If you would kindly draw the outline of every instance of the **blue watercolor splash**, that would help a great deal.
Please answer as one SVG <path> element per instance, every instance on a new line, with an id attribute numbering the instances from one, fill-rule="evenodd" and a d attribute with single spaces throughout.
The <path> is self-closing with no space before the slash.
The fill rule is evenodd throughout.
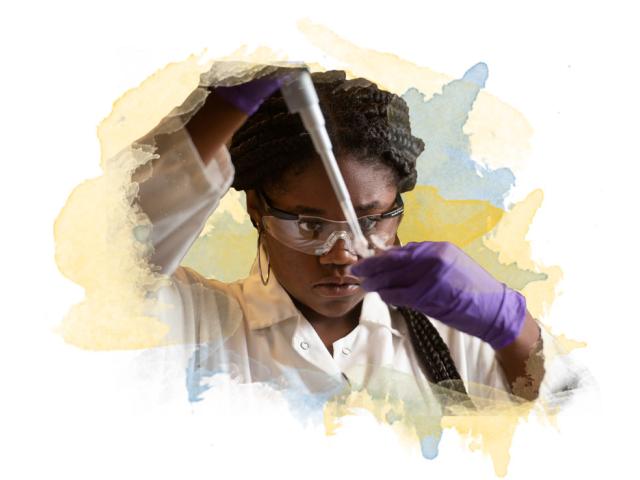
<path id="1" fill-rule="evenodd" d="M 485 85 L 488 74 L 488 66 L 480 62 L 467 71 L 461 79 L 455 80 L 444 86 L 441 94 L 436 94 L 426 102 L 424 95 L 414 88 L 409 89 L 403 96 L 409 107 L 412 133 L 423 140 L 426 145 L 424 152 L 417 158 L 418 184 L 437 187 L 440 194 L 449 200 L 485 200 L 504 210 L 504 199 L 515 182 L 515 176 L 509 168 L 491 169 L 471 159 L 469 136 L 464 133 L 463 128 L 479 92 Z"/>
<path id="2" fill-rule="evenodd" d="M 212 380 L 219 375 L 228 375 L 233 378 L 237 378 L 241 382 L 258 382 L 280 392 L 286 401 L 293 416 L 303 422 L 322 423 L 324 405 L 331 399 L 344 392 L 348 385 L 342 377 L 335 378 L 321 371 L 282 367 L 279 374 L 274 374 L 271 369 L 262 363 L 249 358 L 249 368 L 252 379 L 243 378 L 238 365 L 242 365 L 242 358 L 236 353 L 223 347 L 219 344 L 202 344 L 197 346 L 189 360 L 186 372 L 186 384 L 189 402 L 194 403 L 202 401 L 205 393 L 212 388 Z M 309 391 L 303 378 L 320 388 L 313 392 Z"/>
<path id="3" fill-rule="evenodd" d="M 442 437 L 442 429 L 436 434 L 428 435 L 420 439 L 420 446 L 423 457 L 427 459 L 432 460 L 436 458 L 439 452 L 439 444 Z"/>

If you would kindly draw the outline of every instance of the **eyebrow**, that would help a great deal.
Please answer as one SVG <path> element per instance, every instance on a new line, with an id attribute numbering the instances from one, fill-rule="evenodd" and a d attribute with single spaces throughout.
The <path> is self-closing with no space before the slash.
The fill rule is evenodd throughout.
<path id="1" fill-rule="evenodd" d="M 296 205 L 292 213 L 301 214 L 322 216 L 322 215 L 326 214 L 326 210 L 306 206 L 302 205 Z M 354 210 L 358 213 L 365 213 L 375 209 L 380 209 L 380 202 L 375 200 L 369 203 L 358 205 L 354 205 Z"/>

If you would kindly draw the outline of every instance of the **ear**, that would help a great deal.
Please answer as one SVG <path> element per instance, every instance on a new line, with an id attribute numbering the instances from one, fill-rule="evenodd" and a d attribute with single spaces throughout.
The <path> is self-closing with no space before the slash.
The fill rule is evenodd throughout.
<path id="1" fill-rule="evenodd" d="M 259 230 L 261 222 L 260 222 L 262 214 L 261 213 L 259 200 L 255 190 L 246 190 L 246 202 L 247 212 L 249 215 L 252 223 L 255 228 Z"/>

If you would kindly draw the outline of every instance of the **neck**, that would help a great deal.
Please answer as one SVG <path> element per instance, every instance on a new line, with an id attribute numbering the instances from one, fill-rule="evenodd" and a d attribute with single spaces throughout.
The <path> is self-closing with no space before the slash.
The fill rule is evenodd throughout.
<path id="1" fill-rule="evenodd" d="M 292 297 L 292 300 L 294 304 L 310 323 L 345 323 L 354 322 L 357 324 L 361 313 L 362 301 L 359 302 L 355 307 L 345 314 L 341 316 L 331 317 L 323 315 L 308 307 Z"/>
<path id="2" fill-rule="evenodd" d="M 292 300 L 296 306 L 313 327 L 316 332 L 320 337 L 327 348 L 332 352 L 332 344 L 337 340 L 344 337 L 349 333 L 358 325 L 362 305 L 362 301 L 354 308 L 346 314 L 338 317 L 331 317 L 325 316 L 315 311 L 293 299 Z"/>

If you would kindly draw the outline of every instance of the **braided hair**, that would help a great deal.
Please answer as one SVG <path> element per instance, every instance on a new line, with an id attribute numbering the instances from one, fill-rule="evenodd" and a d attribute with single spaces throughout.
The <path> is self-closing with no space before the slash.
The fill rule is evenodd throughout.
<path id="1" fill-rule="evenodd" d="M 392 93 L 378 89 L 377 85 L 363 78 L 348 80 L 344 71 L 330 71 L 311 74 L 317 92 L 329 135 L 337 155 L 349 153 L 359 160 L 375 167 L 386 166 L 392 171 L 399 194 L 415 188 L 417 176 L 415 161 L 424 148 L 424 142 L 411 134 L 409 111 L 404 100 Z M 235 134 L 230 145 L 230 151 L 236 173 L 232 186 L 237 190 L 251 190 L 262 188 L 284 189 L 283 177 L 301 173 L 315 156 L 313 144 L 298 115 L 291 115 L 279 91 L 265 101 Z M 399 308 L 407 324 L 413 347 L 419 357 L 425 373 L 433 382 L 459 392 L 466 398 L 466 391 L 446 345 L 435 328 L 424 314 L 407 308 Z"/>
<path id="2" fill-rule="evenodd" d="M 411 135 L 408 107 L 404 101 L 396 95 L 378 89 L 376 85 L 364 79 L 345 80 L 345 73 L 340 70 L 311 74 L 320 102 L 320 106 L 326 121 L 327 130 L 336 154 L 347 153 L 355 154 L 358 159 L 388 166 L 393 172 L 400 193 L 413 189 L 417 178 L 416 159 L 425 147 L 423 141 Z M 258 110 L 234 135 L 230 150 L 236 172 L 233 187 L 237 190 L 254 189 L 257 185 L 278 187 L 284 173 L 300 173 L 315 156 L 315 150 L 299 116 L 290 114 L 279 91 L 264 102 Z"/>

